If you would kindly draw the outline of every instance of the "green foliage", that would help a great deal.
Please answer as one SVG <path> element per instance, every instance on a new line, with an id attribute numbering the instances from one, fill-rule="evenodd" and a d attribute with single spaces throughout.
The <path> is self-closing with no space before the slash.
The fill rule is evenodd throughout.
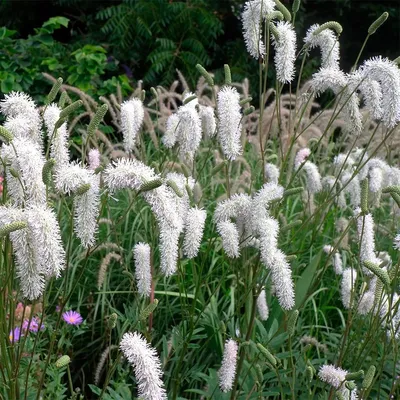
<path id="1" fill-rule="evenodd" d="M 49 90 L 49 83 L 43 79 L 42 73 L 47 72 L 55 76 L 67 77 L 67 83 L 72 85 L 91 94 L 106 95 L 116 92 L 119 85 L 124 96 L 132 90 L 128 78 L 124 75 L 113 76 L 107 79 L 107 75 L 116 71 L 118 61 L 108 61 L 106 51 L 102 46 L 88 44 L 77 48 L 73 45 L 64 44 L 54 39 L 54 32 L 69 27 L 69 19 L 64 17 L 52 17 L 25 39 L 18 38 L 17 31 L 8 29 L 4 27 L 0 27 L 0 39 L 2 43 L 2 50 L 0 54 L 0 89 L 4 94 L 13 91 L 21 91 L 30 92 L 32 96 L 43 102 L 43 93 Z"/>
<path id="2" fill-rule="evenodd" d="M 211 59 L 208 54 L 216 47 L 216 40 L 222 32 L 222 23 L 216 14 L 212 12 L 213 3 L 208 0 L 193 0 L 189 3 L 178 1 L 157 0 L 153 1 L 141 0 L 136 1 L 126 0 L 120 4 L 113 5 L 99 12 L 96 17 L 105 22 L 102 28 L 102 32 L 109 35 L 115 54 L 119 57 L 126 59 L 129 53 L 129 60 L 134 60 L 136 65 L 144 65 L 143 78 L 146 83 L 168 84 L 174 80 L 176 67 L 181 70 L 192 84 L 197 80 L 197 74 L 192 65 L 199 63 L 206 66 L 211 65 Z"/>

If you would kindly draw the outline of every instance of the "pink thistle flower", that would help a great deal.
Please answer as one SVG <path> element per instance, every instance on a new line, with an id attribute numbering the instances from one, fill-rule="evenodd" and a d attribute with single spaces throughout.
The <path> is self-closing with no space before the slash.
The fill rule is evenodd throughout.
<path id="1" fill-rule="evenodd" d="M 64 321 L 71 325 L 79 325 L 83 322 L 83 318 L 82 317 L 78 312 L 70 310 L 71 311 L 64 312 L 62 315 Z"/>

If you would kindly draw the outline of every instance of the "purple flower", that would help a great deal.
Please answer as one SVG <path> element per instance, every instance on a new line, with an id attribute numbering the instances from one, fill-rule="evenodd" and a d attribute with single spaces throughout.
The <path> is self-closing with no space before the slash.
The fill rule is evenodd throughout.
<path id="1" fill-rule="evenodd" d="M 45 326 L 43 325 L 44 324 L 40 325 L 40 319 L 36 317 L 33 317 L 30 323 L 28 319 L 25 319 L 22 325 L 22 330 L 25 331 L 29 329 L 29 331 L 33 332 L 37 332 L 40 330 L 44 330 Z"/>
<path id="2" fill-rule="evenodd" d="M 62 316 L 65 322 L 72 325 L 79 325 L 83 322 L 83 318 L 82 317 L 78 312 L 70 310 L 62 314 Z"/>
<path id="3" fill-rule="evenodd" d="M 22 335 L 20 327 L 15 327 L 14 329 L 10 331 L 9 338 L 10 342 L 14 343 L 18 341 Z"/>

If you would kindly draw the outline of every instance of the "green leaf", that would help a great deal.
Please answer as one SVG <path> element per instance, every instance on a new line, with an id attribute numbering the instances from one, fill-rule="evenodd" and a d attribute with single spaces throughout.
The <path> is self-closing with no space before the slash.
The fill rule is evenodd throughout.
<path id="1" fill-rule="evenodd" d="M 1 90 L 3 93 L 7 93 L 11 92 L 14 88 L 14 85 L 15 81 L 14 76 L 10 75 L 8 75 L 7 78 L 1 81 Z"/>
<path id="2" fill-rule="evenodd" d="M 69 21 L 69 19 L 65 17 L 60 16 L 56 16 L 51 18 L 47 21 L 43 23 L 42 27 L 47 27 L 51 29 L 52 29 L 52 31 L 61 27 L 61 26 L 68 27 Z"/>
<path id="3" fill-rule="evenodd" d="M 307 294 L 315 276 L 321 257 L 322 252 L 320 252 L 314 256 L 296 283 L 296 291 L 295 300 L 296 308 L 300 307 L 306 299 Z"/>
<path id="4" fill-rule="evenodd" d="M 48 46 L 52 45 L 54 41 L 51 35 L 49 34 L 42 34 L 37 36 L 37 40 L 41 43 L 47 46 Z"/>
<path id="5" fill-rule="evenodd" d="M 5 38 L 10 37 L 16 34 L 18 32 L 15 30 L 10 30 L 5 27 L 1 27 L 0 30 L 0 39 L 4 39 Z"/>

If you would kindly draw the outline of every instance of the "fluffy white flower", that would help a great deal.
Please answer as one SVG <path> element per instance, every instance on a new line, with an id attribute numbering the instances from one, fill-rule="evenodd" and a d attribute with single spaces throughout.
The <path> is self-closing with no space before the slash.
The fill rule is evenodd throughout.
<path id="1" fill-rule="evenodd" d="M 274 259 L 273 264 L 271 267 L 272 282 L 275 289 L 275 293 L 282 308 L 286 310 L 292 310 L 295 304 L 295 299 L 294 286 L 291 274 L 291 269 L 285 255 L 281 250 L 277 250 Z"/>
<path id="2" fill-rule="evenodd" d="M 219 384 L 221 391 L 225 393 L 232 390 L 236 372 L 237 357 L 238 351 L 238 347 L 237 343 L 232 338 L 226 341 L 224 348 L 224 352 L 221 367 L 218 372 L 219 380 Z"/>
<path id="3" fill-rule="evenodd" d="M 229 258 L 235 258 L 239 257 L 239 233 L 234 223 L 227 221 L 222 221 L 217 223 L 217 230 L 221 237 L 222 241 L 222 245 Z"/>
<path id="4" fill-rule="evenodd" d="M 60 168 L 64 165 L 68 164 L 69 160 L 69 156 L 68 141 L 69 136 L 67 128 L 67 123 L 65 122 L 54 132 L 56 122 L 59 120 L 59 116 L 61 111 L 59 107 L 55 104 L 50 104 L 52 105 L 47 106 L 46 110 L 44 114 L 44 120 L 47 131 L 47 135 L 49 140 L 51 140 L 51 150 L 50 154 L 52 158 L 56 161 L 56 168 Z"/>
<path id="5" fill-rule="evenodd" d="M 295 73 L 294 63 L 296 56 L 296 34 L 292 24 L 288 22 L 281 21 L 277 23 L 276 29 L 279 35 L 276 39 L 274 35 L 271 35 L 273 44 L 275 48 L 275 59 L 274 57 L 278 81 L 284 83 L 288 83 L 293 80 Z"/>
<path id="6" fill-rule="evenodd" d="M 257 225 L 260 242 L 260 249 L 261 259 L 263 263 L 266 267 L 270 269 L 274 266 L 275 258 L 276 254 L 278 250 L 278 243 L 279 225 L 278 221 L 270 217 L 263 217 Z"/>
<path id="7" fill-rule="evenodd" d="M 175 272 L 178 256 L 178 252 L 179 236 L 183 229 L 183 218 L 180 214 L 181 209 L 179 207 L 182 203 L 176 199 L 178 197 L 164 184 L 153 190 L 147 191 L 142 193 L 143 197 L 150 206 L 158 222 L 160 230 L 160 239 L 161 269 L 165 275 L 169 276 Z M 137 160 L 120 159 L 107 167 L 104 173 L 104 180 L 107 187 L 112 191 L 128 188 L 138 190 L 147 182 L 157 179 L 161 179 L 161 176 L 157 175 L 154 170 Z"/>
<path id="8" fill-rule="evenodd" d="M 358 305 L 358 313 L 362 315 L 365 315 L 369 313 L 372 309 L 374 305 L 375 297 L 375 292 L 377 284 L 377 277 L 374 276 L 370 281 L 369 283 L 368 290 L 365 291 L 360 298 Z"/>
<path id="9" fill-rule="evenodd" d="M 257 299 L 257 307 L 260 318 L 260 320 L 265 321 L 268 319 L 269 315 L 269 310 L 268 305 L 266 299 L 266 293 L 264 288 L 260 293 Z"/>
<path id="10" fill-rule="evenodd" d="M 355 389 L 351 391 L 345 387 L 344 383 L 346 375 L 347 375 L 348 371 L 342 369 L 342 368 L 331 365 L 323 365 L 320 369 L 318 375 L 320 379 L 333 387 L 338 390 L 339 393 L 343 396 L 345 400 L 357 400 L 358 398 L 357 394 L 357 390 Z M 355 381 L 349 381 L 353 383 Z"/>
<path id="11" fill-rule="evenodd" d="M 151 275 L 150 252 L 150 246 L 146 243 L 140 243 L 135 244 L 133 250 L 135 265 L 135 275 L 137 283 L 138 291 L 142 296 L 149 297 L 151 292 L 151 287 L 152 279 Z"/>
<path id="12" fill-rule="evenodd" d="M 176 127 L 176 139 L 179 144 L 179 151 L 182 158 L 187 159 L 191 161 L 200 144 L 202 134 L 201 130 L 202 126 L 200 117 L 194 105 L 194 100 L 178 108 L 177 115 L 180 121 Z"/>
<path id="13" fill-rule="evenodd" d="M 9 162 L 14 170 L 20 175 L 20 179 L 16 178 L 10 173 L 9 168 L 6 169 L 6 176 L 9 193 L 14 203 L 18 205 L 26 204 L 27 205 L 37 205 L 44 204 L 46 200 L 46 189 L 42 179 L 42 172 L 45 160 L 39 145 L 28 138 L 21 137 L 19 138 L 14 138 L 12 145 L 3 145 L 1 149 L 1 157 Z"/>
<path id="14" fill-rule="evenodd" d="M 380 120 L 383 114 L 382 102 L 383 98 L 383 94 L 381 86 L 379 82 L 368 77 L 364 74 L 358 70 L 352 73 L 348 77 L 349 87 L 353 90 L 359 91 L 363 97 L 366 109 L 371 113 L 372 118 Z"/>
<path id="15" fill-rule="evenodd" d="M 400 250 L 400 233 L 399 233 L 395 236 L 393 244 L 393 248 L 397 250 Z"/>
<path id="16" fill-rule="evenodd" d="M 342 275 L 343 271 L 343 264 L 341 256 L 339 252 L 335 251 L 333 254 L 333 257 L 332 264 L 336 275 Z M 325 245 L 323 248 L 324 252 L 329 255 L 333 252 L 334 248 L 330 245 Z"/>
<path id="17" fill-rule="evenodd" d="M 333 165 L 334 163 L 335 170 L 335 174 L 339 175 L 340 174 L 344 172 L 342 171 L 351 171 L 353 166 L 355 162 L 354 158 L 349 154 L 348 154 L 341 153 L 334 157 Z"/>
<path id="18" fill-rule="evenodd" d="M 322 60 L 321 61 L 321 68 L 328 68 L 339 69 L 339 42 L 334 32 L 330 29 L 326 29 L 314 36 L 314 31 L 319 28 L 319 24 L 314 24 L 307 30 L 306 36 L 304 40 L 305 44 L 309 46 L 310 49 L 317 47 L 320 47 Z"/>
<path id="19" fill-rule="evenodd" d="M 32 243 L 34 246 L 33 250 L 36 264 L 41 273 L 48 277 L 59 277 L 62 271 L 65 267 L 65 253 L 62 242 L 60 228 L 54 211 L 43 205 L 39 206 L 32 206 L 26 210 L 26 216 L 29 227 Z"/>
<path id="20" fill-rule="evenodd" d="M 394 127 L 400 120 L 400 71 L 397 65 L 392 61 L 386 58 L 379 57 L 375 57 L 366 61 L 360 69 L 361 74 L 368 79 L 373 79 L 380 83 L 381 89 L 383 94 L 382 99 L 382 121 L 384 125 L 390 128 Z"/>
<path id="21" fill-rule="evenodd" d="M 78 189 L 84 185 L 90 185 L 88 190 L 84 193 L 75 196 L 74 201 L 74 229 L 77 235 L 81 239 L 82 245 L 87 248 L 95 243 L 95 236 L 98 227 L 97 222 L 97 218 L 99 213 L 100 199 L 100 177 L 91 170 L 85 169 L 76 164 L 69 164 L 57 169 L 55 177 L 56 188 L 60 191 L 66 194 L 75 193 Z"/>
<path id="22" fill-rule="evenodd" d="M 171 148 L 175 145 L 177 137 L 177 132 L 180 121 L 180 120 L 177 114 L 173 114 L 168 117 L 166 125 L 166 130 L 164 136 L 162 137 L 162 141 L 163 143 L 167 148 Z"/>
<path id="23" fill-rule="evenodd" d="M 239 194 L 237 193 L 232 195 L 229 199 L 224 200 L 218 203 L 214 213 L 214 221 L 217 222 L 224 221 L 228 220 L 232 218 L 238 219 L 247 214 L 251 203 L 251 199 L 249 195 L 241 193 Z"/>
<path id="24" fill-rule="evenodd" d="M 21 130 L 17 131 L 22 135 L 20 137 L 29 138 L 41 146 L 42 146 L 41 125 L 41 118 L 34 102 L 30 96 L 21 92 L 12 92 L 8 94 L 5 94 L 4 98 L 0 103 L 0 111 L 8 118 L 12 118 L 23 117 L 28 123 L 25 131 Z"/>
<path id="25" fill-rule="evenodd" d="M 309 161 L 307 161 L 303 166 L 303 170 L 305 171 L 307 179 L 306 178 L 307 190 L 312 194 L 317 193 L 321 191 L 322 189 L 321 176 L 319 172 L 318 167 L 313 163 Z"/>
<path id="26" fill-rule="evenodd" d="M 183 250 L 185 255 L 189 258 L 193 258 L 197 256 L 200 247 L 204 229 L 206 217 L 206 211 L 202 209 L 195 207 L 188 210 L 185 221 L 185 233 L 183 245 Z"/>
<path id="27" fill-rule="evenodd" d="M 333 91 L 335 95 L 339 96 L 338 101 L 337 111 L 342 110 L 348 124 L 345 128 L 348 132 L 358 134 L 362 131 L 362 116 L 359 107 L 359 99 L 356 93 L 355 94 L 348 84 L 348 78 L 342 71 L 335 68 L 321 68 L 318 72 L 313 74 L 311 85 L 314 91 L 319 94 L 329 89 Z"/>
<path id="28" fill-rule="evenodd" d="M 229 86 L 225 86 L 218 92 L 217 99 L 217 106 L 219 122 L 218 123 L 218 135 L 222 150 L 225 156 L 228 160 L 234 160 L 242 153 L 241 142 L 240 142 L 242 127 L 241 120 L 242 116 L 240 112 L 240 106 L 239 102 L 240 98 L 239 94 L 235 88 Z"/>
<path id="29" fill-rule="evenodd" d="M 355 214 L 357 217 L 357 227 L 358 235 L 360 242 L 360 258 L 361 262 L 368 261 L 374 264 L 380 265 L 380 260 L 376 257 L 375 252 L 374 227 L 374 223 L 373 218 L 371 214 L 363 215 L 360 214 L 360 209 L 356 209 Z M 364 267 L 363 270 L 366 275 L 371 275 L 371 272 Z"/>
<path id="30" fill-rule="evenodd" d="M 349 194 L 350 198 L 350 202 L 352 206 L 357 207 L 359 207 L 361 202 L 361 188 L 360 181 L 358 175 L 353 176 L 353 174 L 348 172 L 347 172 L 342 175 L 341 180 L 342 184 L 344 188 L 344 192 Z"/>
<path id="31" fill-rule="evenodd" d="M 89 152 L 88 156 L 89 162 L 89 169 L 94 171 L 95 170 L 100 166 L 100 153 L 98 149 L 91 149 Z"/>
<path id="32" fill-rule="evenodd" d="M 35 244 L 29 227 L 15 231 L 10 234 L 10 238 L 15 256 L 16 270 L 16 274 L 19 279 L 23 297 L 32 300 L 39 298 L 43 293 L 45 285 L 44 277 L 41 269 L 42 265 L 37 264 L 37 257 L 35 257 L 34 248 Z M 11 223 L 19 221 L 28 222 L 24 210 L 11 207 L 0 206 L 0 226 L 2 227 Z"/>
<path id="33" fill-rule="evenodd" d="M 209 138 L 215 136 L 216 132 L 216 121 L 213 108 L 209 106 L 200 106 L 200 112 L 199 114 L 201 119 L 202 129 L 204 137 Z"/>
<path id="34" fill-rule="evenodd" d="M 123 140 L 125 151 L 130 152 L 133 150 L 135 143 L 136 137 L 143 123 L 144 115 L 144 109 L 142 101 L 139 99 L 136 98 L 126 101 L 121 104 L 121 125 L 123 137 Z"/>
<path id="35" fill-rule="evenodd" d="M 275 3 L 271 0 L 252 0 L 246 2 L 241 17 L 243 25 L 243 34 L 247 50 L 251 56 L 257 59 L 265 55 L 265 46 L 261 37 L 261 23 L 264 18 L 275 9 Z"/>
<path id="36" fill-rule="evenodd" d="M 95 237 L 98 228 L 97 219 L 99 214 L 100 200 L 100 177 L 96 175 L 90 175 L 89 183 L 90 185 L 90 189 L 81 195 L 77 195 L 74 199 L 74 206 L 75 216 L 74 221 L 75 225 L 74 227 L 76 234 L 85 248 L 92 246 L 95 242 Z"/>
<path id="37" fill-rule="evenodd" d="M 351 268 L 345 268 L 347 269 L 343 270 L 342 276 L 341 287 L 341 297 L 343 305 L 346 309 L 349 309 L 351 305 L 351 298 L 354 291 L 354 285 L 357 277 L 357 273 L 355 269 Z M 353 296 L 353 304 L 354 302 L 354 294 Z"/>
<path id="38" fill-rule="evenodd" d="M 278 168 L 278 167 L 271 163 L 266 163 L 265 166 L 265 175 L 268 181 L 273 183 L 278 184 L 278 183 L 280 172 Z"/>
<path id="39" fill-rule="evenodd" d="M 307 159 L 310 155 L 311 154 L 311 150 L 308 148 L 304 148 L 300 150 L 299 150 L 295 156 L 294 167 L 296 171 Z"/>
<path id="40" fill-rule="evenodd" d="M 140 334 L 135 332 L 133 333 L 129 332 L 124 334 L 120 344 L 120 348 L 128 360 L 133 365 L 135 375 L 138 385 L 138 396 L 146 400 L 167 400 L 166 392 L 161 378 L 162 374 L 161 364 L 158 357 L 157 353 Z"/>

